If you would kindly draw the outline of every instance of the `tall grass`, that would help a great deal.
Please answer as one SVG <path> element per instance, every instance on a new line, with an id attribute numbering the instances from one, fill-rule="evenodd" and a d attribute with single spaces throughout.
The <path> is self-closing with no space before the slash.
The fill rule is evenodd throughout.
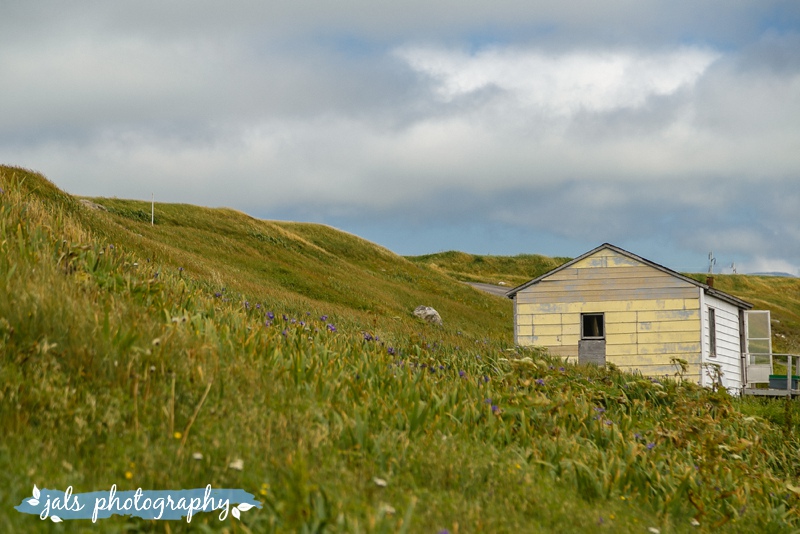
<path id="1" fill-rule="evenodd" d="M 121 490 L 238 486 L 256 495 L 265 506 L 222 523 L 210 514 L 197 515 L 190 525 L 117 518 L 103 521 L 104 529 L 138 531 L 218 530 L 264 532 L 460 532 L 645 531 L 649 526 L 673 532 L 702 530 L 788 532 L 798 528 L 797 435 L 766 419 L 743 414 L 728 396 L 670 380 L 653 380 L 608 369 L 574 367 L 539 352 L 511 348 L 499 319 L 486 316 L 496 301 L 383 252 L 383 257 L 359 240 L 349 252 L 346 238 L 325 227 L 253 222 L 233 212 L 161 206 L 160 222 L 154 228 L 119 213 L 92 212 L 35 173 L 8 167 L 0 169 L 0 421 L 4 434 L 0 447 L 0 526 L 5 532 L 50 530 L 51 524 L 13 510 L 34 486 L 96 492 L 116 483 Z M 301 268 L 319 281 L 291 292 L 281 283 L 265 288 L 248 285 L 246 273 L 275 261 L 293 267 L 318 253 L 321 266 Z M 344 295 L 336 270 L 373 278 L 372 287 L 395 297 L 382 309 L 364 309 L 372 297 Z M 453 324 L 443 329 L 415 321 L 405 307 L 440 282 L 446 286 L 431 293 Z M 178 225 L 183 212 L 210 241 L 193 242 Z M 263 239 L 247 237 L 246 224 L 266 239 L 285 239 L 285 252 L 258 248 Z M 228 238 L 232 247 L 203 262 L 207 243 Z M 70 522 L 65 529 L 93 529 L 89 522 Z M 107 209 L 121 211 L 124 203 L 106 200 Z M 330 294 L 302 295 L 306 288 Z"/>

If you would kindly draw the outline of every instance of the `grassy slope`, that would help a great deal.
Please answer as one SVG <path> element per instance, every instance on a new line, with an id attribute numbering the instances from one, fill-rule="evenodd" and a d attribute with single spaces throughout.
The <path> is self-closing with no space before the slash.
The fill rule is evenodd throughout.
<path id="1" fill-rule="evenodd" d="M 5 430 L 0 448 L 0 527 L 4 531 L 50 530 L 51 524 L 12 509 L 37 486 L 90 492 L 117 484 L 122 489 L 242 487 L 264 501 L 264 508 L 221 523 L 209 513 L 168 526 L 173 532 L 201 528 L 291 532 L 325 526 L 332 531 L 486 532 L 639 531 L 658 525 L 664 531 L 697 531 L 688 521 L 695 516 L 706 529 L 783 532 L 798 526 L 795 466 L 798 448 L 791 405 L 783 413 L 784 427 L 741 414 L 727 396 L 668 381 L 654 382 L 608 370 L 564 366 L 542 354 L 507 350 L 511 329 L 510 302 L 478 293 L 425 266 L 415 265 L 354 237 L 317 225 L 257 221 L 233 211 L 160 204 L 156 227 L 148 226 L 146 204 L 99 198 L 111 212 L 91 211 L 33 172 L 0 167 L 0 426 Z M 409 310 L 421 302 L 438 308 L 446 321 L 442 329 L 416 322 Z M 114 518 L 103 523 L 104 528 L 161 531 L 167 524 Z M 71 522 L 66 529 L 92 529 L 92 524 Z M 234 459 L 244 460 L 244 471 L 228 468 Z"/>
<path id="2" fill-rule="evenodd" d="M 468 282 L 476 282 L 505 285 L 515 287 L 551 270 L 570 260 L 570 258 L 552 258 L 544 256 L 531 254 L 522 254 L 512 257 L 480 255 L 476 255 L 453 251 L 412 257 L 407 258 L 416 264 L 425 265 L 434 270 L 441 271 L 456 279 Z"/>

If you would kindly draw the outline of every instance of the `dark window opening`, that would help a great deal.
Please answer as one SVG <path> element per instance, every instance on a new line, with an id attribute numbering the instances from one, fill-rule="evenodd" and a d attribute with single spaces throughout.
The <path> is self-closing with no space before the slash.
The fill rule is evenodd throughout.
<path id="1" fill-rule="evenodd" d="M 716 357 L 716 351 L 717 347 L 716 340 L 716 328 L 715 311 L 713 308 L 709 308 L 708 312 L 709 332 L 709 353 L 711 357 Z"/>
<path id="2" fill-rule="evenodd" d="M 600 313 L 598 314 L 582 314 L 581 319 L 582 324 L 581 327 L 581 339 L 604 339 L 604 315 Z"/>

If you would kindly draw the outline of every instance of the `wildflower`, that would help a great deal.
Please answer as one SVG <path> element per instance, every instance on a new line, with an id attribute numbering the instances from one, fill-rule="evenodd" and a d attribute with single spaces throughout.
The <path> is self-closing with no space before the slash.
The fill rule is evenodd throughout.
<path id="1" fill-rule="evenodd" d="M 268 327 L 272 325 L 271 321 L 267 320 L 267 322 L 266 320 L 264 324 L 267 328 Z"/>
<path id="2" fill-rule="evenodd" d="M 489 376 L 484 375 L 486 376 L 483 377 L 484 383 L 486 383 L 490 381 L 490 380 Z"/>
<path id="3" fill-rule="evenodd" d="M 250 306 L 248 301 L 245 301 L 244 304 L 245 309 L 246 309 L 250 310 L 249 309 Z"/>
<path id="4" fill-rule="evenodd" d="M 459 377 L 464 378 L 466 376 L 466 372 L 464 370 L 460 370 L 459 373 Z"/>
<path id="5" fill-rule="evenodd" d="M 235 459 L 228 465 L 229 469 L 231 469 L 241 471 L 243 470 L 244 464 L 242 459 Z"/>
<path id="6" fill-rule="evenodd" d="M 649 442 L 646 446 L 646 447 L 648 450 L 652 450 L 655 446 L 655 443 L 653 442 Z"/>
<path id="7" fill-rule="evenodd" d="M 182 433 L 178 431 L 176 431 L 175 433 L 174 431 L 173 437 L 176 439 L 181 439 L 182 435 Z"/>
<path id="8" fill-rule="evenodd" d="M 610 420 L 605 420 L 604 423 L 609 426 L 610 426 L 614 423 Z"/>
<path id="9" fill-rule="evenodd" d="M 259 303 L 256 304 L 256 309 L 261 309 L 261 304 Z"/>
<path id="10" fill-rule="evenodd" d="M 378 487 L 387 487 L 388 484 L 386 480 L 385 480 L 381 478 L 375 477 L 374 476 L 373 481 Z"/>
<path id="11" fill-rule="evenodd" d="M 328 323 L 327 325 L 327 329 L 332 332 L 336 332 L 337 331 L 336 327 L 332 324 Z"/>
<path id="12" fill-rule="evenodd" d="M 289 330 L 285 329 L 282 332 L 282 334 L 285 338 L 288 334 L 288 331 Z"/>
<path id="13" fill-rule="evenodd" d="M 202 453 L 198 452 L 194 452 L 191 457 L 195 460 L 199 461 L 203 459 L 203 457 Z"/>
<path id="14" fill-rule="evenodd" d="M 371 341 L 374 339 L 372 335 L 368 332 L 364 332 L 363 335 L 364 340 L 367 341 Z"/>
<path id="15" fill-rule="evenodd" d="M 539 378 L 535 380 L 535 383 L 540 386 L 544 386 L 545 384 L 545 380 L 541 378 Z"/>
<path id="16" fill-rule="evenodd" d="M 560 367 L 559 370 L 559 371 L 563 373 L 564 371 L 565 373 L 565 369 L 564 367 Z"/>
<path id="17" fill-rule="evenodd" d="M 390 355 L 395 355 L 396 353 L 395 349 L 391 346 L 387 348 L 387 353 Z"/>
<path id="18" fill-rule="evenodd" d="M 640 440 L 642 438 L 641 433 L 640 435 L 637 431 L 637 433 L 634 433 L 634 437 L 636 440 Z"/>
<path id="19" fill-rule="evenodd" d="M 219 292 L 215 292 L 214 296 L 217 298 L 219 298 L 223 295 Z"/>
<path id="20" fill-rule="evenodd" d="M 268 311 L 270 312 L 267 312 L 267 316 L 269 320 L 273 320 L 275 317 L 274 313 L 272 311 Z"/>
<path id="21" fill-rule="evenodd" d="M 295 318 L 292 318 L 290 321 L 291 324 L 296 324 L 296 322 L 297 322 Z"/>
<path id="22" fill-rule="evenodd" d="M 490 404 L 492 403 L 492 400 L 490 398 L 486 398 L 484 401 L 485 403 Z"/>
<path id="23" fill-rule="evenodd" d="M 324 322 L 327 321 L 328 317 L 327 315 L 322 315 L 320 318 L 320 320 Z"/>
<path id="24" fill-rule="evenodd" d="M 307 324 L 303 321 L 300 321 L 299 324 L 302 328 L 303 327 Z"/>
<path id="25" fill-rule="evenodd" d="M 491 407 L 492 413 L 496 415 L 499 414 L 500 410 L 498 406 L 496 405 L 492 405 Z"/>
<path id="26" fill-rule="evenodd" d="M 594 410 L 599 413 L 604 413 L 606 411 L 605 408 L 601 407 L 595 407 Z"/>
<path id="27" fill-rule="evenodd" d="M 130 471 L 126 471 L 125 474 L 125 479 L 127 480 L 131 480 L 133 477 L 133 473 Z"/>
<path id="28" fill-rule="evenodd" d="M 183 267 L 179 267 L 178 271 L 181 272 L 185 271 L 184 270 L 184 268 Z"/>
<path id="29" fill-rule="evenodd" d="M 288 321 L 289 318 L 288 318 L 286 314 L 282 314 L 282 318 L 284 321 Z"/>

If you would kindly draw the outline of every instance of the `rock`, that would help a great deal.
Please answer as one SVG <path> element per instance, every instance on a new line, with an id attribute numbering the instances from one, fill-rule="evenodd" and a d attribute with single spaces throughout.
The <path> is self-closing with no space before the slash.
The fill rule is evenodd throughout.
<path id="1" fill-rule="evenodd" d="M 414 315 L 430 323 L 436 324 L 441 326 L 443 324 L 442 319 L 438 312 L 434 308 L 427 306 L 421 305 L 414 309 Z"/>
<path id="2" fill-rule="evenodd" d="M 107 211 L 107 208 L 99 204 L 98 204 L 86 199 L 80 199 L 80 202 L 84 205 L 90 209 L 94 210 Z"/>

